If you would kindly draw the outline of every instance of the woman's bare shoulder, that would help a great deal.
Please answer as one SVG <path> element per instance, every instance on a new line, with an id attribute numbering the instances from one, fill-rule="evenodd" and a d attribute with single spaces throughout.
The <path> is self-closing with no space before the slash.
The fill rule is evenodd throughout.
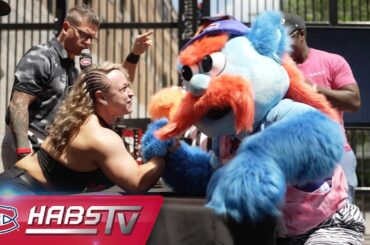
<path id="1" fill-rule="evenodd" d="M 79 137 L 88 145 L 92 148 L 99 149 L 103 150 L 103 149 L 111 147 L 121 147 L 123 144 L 122 138 L 115 132 L 111 129 L 102 126 L 96 118 L 88 118 L 85 122 L 80 128 Z"/>

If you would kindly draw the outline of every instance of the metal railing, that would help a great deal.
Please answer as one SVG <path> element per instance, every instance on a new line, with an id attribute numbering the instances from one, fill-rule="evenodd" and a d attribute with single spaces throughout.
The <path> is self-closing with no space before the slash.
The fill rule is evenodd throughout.
<path id="1" fill-rule="evenodd" d="M 346 133 L 348 141 L 352 148 L 356 156 L 357 162 L 357 167 L 358 187 L 356 188 L 355 201 L 356 204 L 360 209 L 362 211 L 367 225 L 366 234 L 370 235 L 370 228 L 369 224 L 370 219 L 369 214 L 370 216 L 370 126 L 346 126 Z"/>
<path id="2" fill-rule="evenodd" d="M 370 187 L 370 127 L 368 126 L 354 127 L 356 126 L 346 126 L 346 132 L 348 141 L 352 148 L 356 156 L 357 160 L 357 174 L 359 183 L 358 187 Z"/>
<path id="3" fill-rule="evenodd" d="M 11 11 L 10 15 L 0 18 L 0 61 L 0 139 L 4 135 L 5 112 L 10 99 L 14 78 L 15 67 L 23 54 L 33 46 L 40 43 L 45 43 L 53 37 L 61 26 L 66 10 L 76 5 L 87 4 L 96 10 L 101 20 L 101 26 L 98 33 L 99 43 L 92 47 L 93 63 L 100 63 L 107 60 L 113 62 L 122 62 L 130 51 L 136 36 L 141 33 L 150 30 L 154 31 L 152 38 L 154 45 L 146 54 L 142 56 L 137 71 L 135 81 L 132 87 L 135 94 L 133 105 L 134 110 L 129 118 L 147 118 L 146 106 L 151 95 L 160 88 L 178 84 L 178 76 L 176 62 L 178 50 L 178 16 L 171 0 L 158 1 L 146 0 L 112 0 L 108 1 L 90 0 L 59 0 L 55 1 L 35 0 L 9 0 Z"/>
<path id="4" fill-rule="evenodd" d="M 292 12 L 301 15 L 308 23 L 319 24 L 324 24 L 332 26 L 341 25 L 370 25 L 370 15 L 369 0 L 298 0 L 281 0 L 281 10 L 288 12 Z"/>
<path id="5" fill-rule="evenodd" d="M 100 63 L 108 60 L 112 62 L 122 62 L 128 54 L 137 35 L 149 30 L 154 30 L 152 38 L 155 45 L 142 57 L 137 72 L 136 82 L 133 86 L 134 94 L 134 110 L 131 117 L 136 118 L 146 117 L 146 107 L 149 96 L 160 88 L 179 83 L 176 64 L 178 49 L 178 16 L 171 0 L 158 1 L 146 0 L 128 0 L 124 1 L 120 0 L 101 1 L 97 0 L 65 0 L 52 1 L 32 0 L 9 0 L 12 11 L 10 15 L 0 19 L 0 35 L 1 45 L 0 49 L 1 63 L 1 72 L 0 122 L 4 121 L 5 110 L 9 101 L 14 78 L 14 69 L 21 56 L 34 45 L 46 42 L 57 33 L 65 13 L 61 8 L 68 9 L 76 5 L 87 4 L 96 10 L 101 20 L 101 24 L 98 34 L 99 43 L 92 47 L 93 63 Z M 0 125 L 2 131 L 4 126 Z"/>
<path id="6" fill-rule="evenodd" d="M 228 14 L 246 23 L 250 23 L 256 15 L 266 10 L 279 10 L 299 14 L 310 24 L 321 24 L 334 26 L 339 25 L 370 25 L 370 0 L 250 0 L 246 1 L 224 0 L 203 0 L 202 2 L 204 9 L 201 11 L 206 15 L 214 15 L 219 13 Z"/>

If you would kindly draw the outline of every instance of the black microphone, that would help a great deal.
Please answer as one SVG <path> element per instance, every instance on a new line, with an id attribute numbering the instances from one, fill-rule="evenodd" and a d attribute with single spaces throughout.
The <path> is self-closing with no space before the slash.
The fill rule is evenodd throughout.
<path id="1" fill-rule="evenodd" d="M 88 67 L 92 65 L 92 58 L 91 53 L 89 49 L 83 49 L 81 52 L 79 61 L 80 65 L 80 69 L 83 70 Z"/>

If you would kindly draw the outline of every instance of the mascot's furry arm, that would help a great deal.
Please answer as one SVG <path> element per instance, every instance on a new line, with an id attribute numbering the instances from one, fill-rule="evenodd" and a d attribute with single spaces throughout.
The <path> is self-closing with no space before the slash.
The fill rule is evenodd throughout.
<path id="1" fill-rule="evenodd" d="M 167 124 L 167 120 L 162 117 L 171 119 L 182 99 L 185 95 L 185 91 L 179 87 L 174 86 L 159 90 L 156 94 L 151 97 L 148 107 L 151 119 L 156 121 L 149 125 L 148 129 L 144 135 L 142 141 L 142 153 L 144 162 L 155 156 L 164 156 L 166 163 L 163 178 L 176 192 L 192 195 L 204 195 L 206 191 L 206 187 L 213 172 L 213 168 L 209 165 L 210 155 L 198 147 L 191 147 L 182 140 L 173 145 L 175 141 L 159 141 L 153 134 L 154 131 Z"/>
<path id="2" fill-rule="evenodd" d="M 235 158 L 227 165 L 216 172 L 211 179 L 208 190 L 208 206 L 220 214 L 228 214 L 236 220 L 241 221 L 246 218 L 251 221 L 257 221 L 266 215 L 275 216 L 279 214 L 279 207 L 281 206 L 286 188 L 286 183 L 296 185 L 305 184 L 311 181 L 328 177 L 343 154 L 343 138 L 339 137 L 341 129 L 338 124 L 317 111 L 311 111 L 274 124 L 263 131 L 252 136 L 243 141 Z"/>

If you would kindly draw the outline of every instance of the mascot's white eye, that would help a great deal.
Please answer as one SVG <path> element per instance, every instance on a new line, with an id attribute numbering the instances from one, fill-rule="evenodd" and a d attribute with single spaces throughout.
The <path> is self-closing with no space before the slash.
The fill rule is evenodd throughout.
<path id="1" fill-rule="evenodd" d="M 226 65 L 226 59 L 225 55 L 221 52 L 216 52 L 209 55 L 205 56 L 201 62 L 201 67 L 203 72 L 207 73 L 211 76 L 216 76 L 220 74 L 224 69 Z"/>
<path id="2" fill-rule="evenodd" d="M 193 75 L 199 73 L 199 67 L 196 65 L 188 66 L 186 65 L 182 67 L 181 72 L 181 76 L 185 79 L 183 80 L 190 81 Z"/>

